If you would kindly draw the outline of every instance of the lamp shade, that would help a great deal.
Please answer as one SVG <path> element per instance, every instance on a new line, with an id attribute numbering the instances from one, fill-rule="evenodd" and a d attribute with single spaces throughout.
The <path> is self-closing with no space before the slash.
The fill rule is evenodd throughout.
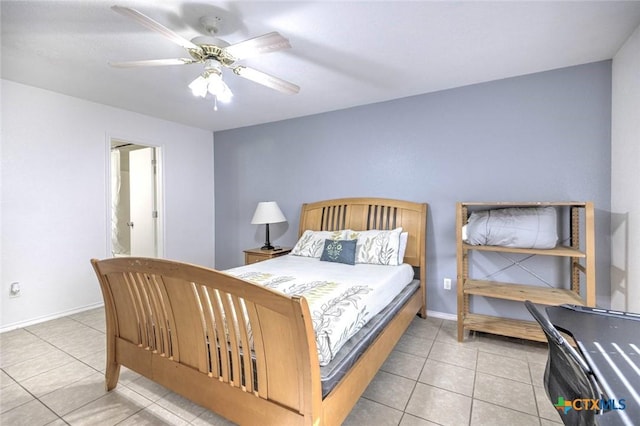
<path id="1" fill-rule="evenodd" d="M 270 201 L 268 202 L 259 202 L 252 219 L 251 224 L 264 224 L 284 222 L 287 220 L 284 215 L 275 201 Z"/>

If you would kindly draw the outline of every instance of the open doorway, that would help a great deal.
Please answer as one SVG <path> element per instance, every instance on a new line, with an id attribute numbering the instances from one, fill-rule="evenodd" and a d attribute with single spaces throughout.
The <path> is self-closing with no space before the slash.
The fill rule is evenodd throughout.
<path id="1" fill-rule="evenodd" d="M 160 174 L 160 157 L 161 151 L 159 147 L 140 145 L 120 140 L 112 139 L 110 148 L 111 156 L 110 166 L 111 186 L 110 191 L 111 205 L 110 209 L 111 227 L 111 253 L 112 257 L 127 256 L 152 257 L 162 257 L 163 240 L 161 232 L 162 228 L 160 224 L 162 216 L 160 211 L 162 192 Z"/>

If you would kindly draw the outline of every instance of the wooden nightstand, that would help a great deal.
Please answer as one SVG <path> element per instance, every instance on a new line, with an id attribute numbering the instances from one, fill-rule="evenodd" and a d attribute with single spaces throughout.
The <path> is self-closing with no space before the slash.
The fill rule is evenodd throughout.
<path id="1" fill-rule="evenodd" d="M 256 248 L 244 250 L 245 256 L 245 264 L 247 265 L 270 259 L 288 254 L 291 252 L 292 248 L 290 247 L 283 247 L 278 250 L 263 250 L 259 248 Z"/>

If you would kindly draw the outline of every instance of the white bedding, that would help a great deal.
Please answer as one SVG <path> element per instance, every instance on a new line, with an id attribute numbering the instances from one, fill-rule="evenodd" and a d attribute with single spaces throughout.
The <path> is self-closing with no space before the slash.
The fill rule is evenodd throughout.
<path id="1" fill-rule="evenodd" d="M 551 249 L 555 247 L 558 241 L 557 226 L 557 215 L 555 207 L 548 206 L 544 207 L 507 208 L 472 212 L 467 223 L 462 230 L 462 240 L 472 245 L 486 245 L 521 248 Z"/>
<path id="2" fill-rule="evenodd" d="M 364 264 L 348 265 L 340 263 L 325 262 L 315 258 L 286 255 L 269 260 L 227 270 L 223 272 L 287 294 L 304 296 L 309 304 L 316 335 L 320 365 L 327 365 L 345 342 L 365 325 L 367 321 L 381 311 L 413 278 L 413 268 L 407 264 L 395 266 Z"/>

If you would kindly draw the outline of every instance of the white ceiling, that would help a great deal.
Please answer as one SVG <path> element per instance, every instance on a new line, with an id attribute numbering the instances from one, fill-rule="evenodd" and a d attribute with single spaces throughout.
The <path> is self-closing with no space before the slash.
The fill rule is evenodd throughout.
<path id="1" fill-rule="evenodd" d="M 640 24 L 640 1 L 550 1 L 467 1 L 406 1 L 270 1 L 236 2 L 112 0 L 1 0 L 2 78 L 149 115 L 215 131 L 280 120 L 378 102 L 524 74 L 609 59 Z M 198 21 L 202 15 L 223 17 L 222 38 L 232 43 L 276 30 L 289 39 L 293 48 L 248 59 L 241 63 L 298 84 L 302 89 L 298 95 L 286 95 L 228 73 L 224 77 L 234 94 L 233 102 L 214 111 L 212 101 L 194 97 L 186 86 L 203 71 L 200 64 L 134 69 L 110 68 L 108 61 L 189 57 L 181 47 L 110 9 L 115 4 L 134 8 L 188 39 L 201 34 Z"/>

